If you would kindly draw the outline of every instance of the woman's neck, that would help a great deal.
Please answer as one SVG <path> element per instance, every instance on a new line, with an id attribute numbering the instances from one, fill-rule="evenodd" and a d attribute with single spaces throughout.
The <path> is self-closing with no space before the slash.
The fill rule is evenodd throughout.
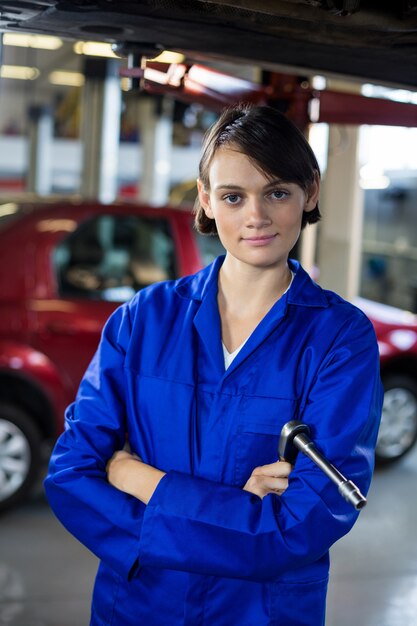
<path id="1" fill-rule="evenodd" d="M 281 265 L 268 268 L 257 268 L 239 263 L 235 259 L 226 257 L 219 274 L 218 302 L 222 331 L 222 340 L 229 352 L 233 351 L 246 340 L 267 313 L 287 289 L 291 281 L 291 272 L 286 262 Z"/>
<path id="2" fill-rule="evenodd" d="M 268 306 L 272 306 L 287 289 L 291 281 L 291 272 L 286 262 L 269 268 L 258 268 L 243 264 L 228 256 L 227 255 L 219 274 L 219 295 L 227 307 L 238 312 L 259 310 L 261 312 Z"/>

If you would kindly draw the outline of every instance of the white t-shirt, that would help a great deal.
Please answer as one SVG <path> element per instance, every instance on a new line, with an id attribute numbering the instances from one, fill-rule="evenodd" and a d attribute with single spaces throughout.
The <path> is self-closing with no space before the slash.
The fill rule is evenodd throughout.
<path id="1" fill-rule="evenodd" d="M 230 365 L 239 352 L 243 347 L 248 339 L 246 339 L 242 344 L 231 353 L 229 353 L 225 346 L 223 342 L 222 343 L 223 353 L 224 357 L 225 369 L 226 371 Z"/>

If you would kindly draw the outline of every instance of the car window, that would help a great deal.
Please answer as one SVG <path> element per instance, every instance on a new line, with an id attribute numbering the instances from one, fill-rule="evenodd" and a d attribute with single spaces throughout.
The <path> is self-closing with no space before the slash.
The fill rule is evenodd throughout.
<path id="1" fill-rule="evenodd" d="M 59 292 L 62 297 L 71 297 L 122 302 L 131 298 L 136 291 L 155 282 L 176 278 L 176 269 L 173 242 L 168 221 L 160 218 L 147 218 L 136 216 L 103 215 L 85 222 L 67 238 L 56 247 L 53 257 Z"/>

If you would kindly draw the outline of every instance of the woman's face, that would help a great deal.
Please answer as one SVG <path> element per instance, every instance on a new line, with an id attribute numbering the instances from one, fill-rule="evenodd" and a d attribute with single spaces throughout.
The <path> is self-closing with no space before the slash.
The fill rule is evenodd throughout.
<path id="1" fill-rule="evenodd" d="M 215 221 L 220 240 L 229 254 L 242 263 L 261 268 L 286 264 L 289 253 L 299 237 L 303 211 L 312 211 L 316 205 L 319 191 L 318 176 L 308 194 L 297 184 L 270 178 L 260 171 L 246 155 L 229 147 L 221 147 L 216 152 L 209 170 L 209 189 L 204 189 L 200 181 L 198 185 L 200 202 L 207 216 Z"/>

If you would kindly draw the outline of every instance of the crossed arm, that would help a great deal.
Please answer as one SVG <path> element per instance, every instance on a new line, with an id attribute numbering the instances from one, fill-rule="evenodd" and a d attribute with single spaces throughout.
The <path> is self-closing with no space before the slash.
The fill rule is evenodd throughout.
<path id="1" fill-rule="evenodd" d="M 107 475 L 109 483 L 118 489 L 137 498 L 147 504 L 165 473 L 143 462 L 136 456 L 123 450 L 115 452 L 107 464 Z M 277 461 L 271 464 L 258 467 L 254 469 L 243 489 L 262 498 L 271 492 L 281 496 L 288 486 L 288 477 L 292 469 L 291 465 L 284 461 Z"/>

